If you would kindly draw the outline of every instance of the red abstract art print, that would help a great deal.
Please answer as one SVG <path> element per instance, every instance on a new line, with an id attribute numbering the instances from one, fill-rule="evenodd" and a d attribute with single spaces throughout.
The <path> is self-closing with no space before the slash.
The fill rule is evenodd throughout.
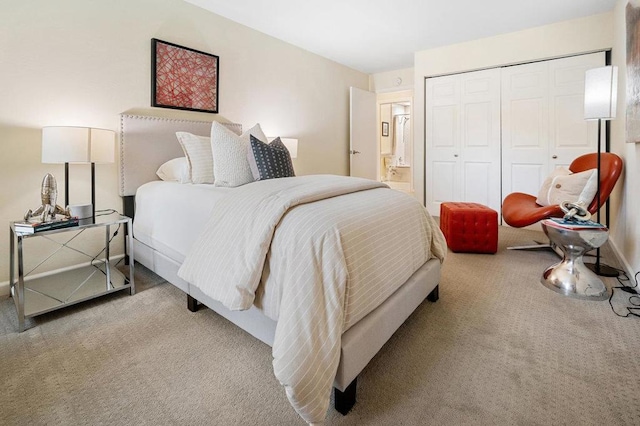
<path id="1" fill-rule="evenodd" d="M 219 60 L 217 56 L 152 38 L 152 106 L 213 113 L 218 113 L 218 74 Z"/>

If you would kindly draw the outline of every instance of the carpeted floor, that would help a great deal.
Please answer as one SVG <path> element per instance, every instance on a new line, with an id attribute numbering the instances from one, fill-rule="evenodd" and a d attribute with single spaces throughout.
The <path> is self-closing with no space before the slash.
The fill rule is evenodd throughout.
<path id="1" fill-rule="evenodd" d="M 358 403 L 347 417 L 329 409 L 327 425 L 558 425 L 640 425 L 640 318 L 618 318 L 607 302 L 579 301 L 556 294 L 538 283 L 542 269 L 558 260 L 552 253 L 507 251 L 505 247 L 544 237 L 540 232 L 500 228 L 500 248 L 497 255 L 455 254 L 450 252 L 443 269 L 439 302 L 424 302 L 365 369 L 358 382 Z M 140 266 L 136 268 L 137 295 L 116 294 L 29 320 L 30 330 L 17 334 L 17 320 L 12 299 L 0 299 L 0 425 L 60 424 L 125 424 L 298 425 L 305 423 L 294 413 L 272 372 L 270 348 L 205 308 L 194 314 L 186 309 L 186 295 Z M 613 305 L 622 309 L 627 299 L 616 292 Z M 615 265 L 615 259 L 606 256 L 607 263 Z"/>

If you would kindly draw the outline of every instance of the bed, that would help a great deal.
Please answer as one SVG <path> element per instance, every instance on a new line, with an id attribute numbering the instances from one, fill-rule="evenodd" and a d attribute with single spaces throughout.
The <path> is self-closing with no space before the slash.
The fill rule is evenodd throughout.
<path id="1" fill-rule="evenodd" d="M 421 233 L 400 224 L 387 236 L 392 246 L 402 232 L 402 241 L 423 238 L 430 242 L 424 253 L 414 250 L 391 263 L 385 246 L 369 237 L 374 230 L 363 232 L 358 209 L 369 212 L 393 199 L 393 206 L 407 204 L 406 211 L 416 209 L 414 200 L 379 183 L 335 176 L 304 176 L 251 183 L 237 189 L 159 181 L 155 172 L 163 162 L 184 155 L 175 137 L 176 130 L 200 135 L 210 135 L 211 122 L 121 114 L 120 194 L 123 198 L 125 214 L 133 218 L 134 259 L 186 293 L 188 309 L 195 312 L 201 303 L 274 348 L 274 370 L 294 408 L 309 423 L 321 422 L 325 416 L 332 384 L 336 411 L 346 414 L 356 402 L 357 376 L 397 329 L 425 299 L 435 302 L 439 295 L 440 266 L 446 251 L 442 235 L 430 217 L 420 219 Z M 252 280 L 257 283 L 248 297 L 247 289 L 233 290 L 231 301 L 219 296 L 215 289 L 229 280 L 228 272 L 234 262 L 250 264 Z M 295 227 L 297 222 L 313 220 L 318 235 L 303 241 Z M 261 210 L 260 222 L 238 212 L 231 221 L 229 212 Z M 415 221 L 415 214 L 398 213 L 389 205 L 389 213 L 403 218 L 398 223 Z M 364 246 L 371 246 L 382 253 L 370 255 L 366 262 L 359 260 Z M 317 282 L 321 289 L 307 292 L 297 289 L 305 281 Z M 323 267 L 298 272 L 295 264 L 314 264 L 322 259 Z M 335 224 L 313 218 L 336 216 L 343 234 L 333 232 Z M 314 369 L 322 372 L 307 377 L 300 384 L 295 372 Z M 384 275 L 401 262 L 408 262 L 403 273 Z M 236 228 L 253 227 L 249 237 L 238 238 Z M 291 240 L 310 247 L 307 251 L 292 249 Z M 389 289 L 379 284 L 385 280 L 399 282 Z M 284 204 L 273 207 L 273 218 L 268 207 L 276 199 Z M 350 282 L 345 290 L 333 281 Z M 260 233 L 269 234 L 266 240 L 255 240 Z M 312 332 L 321 337 L 300 338 Z M 223 265 L 212 261 L 226 256 Z M 376 291 L 364 290 L 370 282 Z M 211 241 L 226 241 L 217 246 Z M 323 389 L 328 376 L 328 391 Z M 241 126 L 228 123 L 229 128 Z M 309 391 L 309 386 L 320 390 Z"/>

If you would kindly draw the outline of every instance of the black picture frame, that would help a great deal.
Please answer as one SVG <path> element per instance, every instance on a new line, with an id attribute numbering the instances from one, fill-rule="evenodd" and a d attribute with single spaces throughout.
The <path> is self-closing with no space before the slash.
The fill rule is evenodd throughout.
<path id="1" fill-rule="evenodd" d="M 389 124 L 390 123 L 382 121 L 382 136 L 384 137 L 388 137 L 389 135 Z"/>
<path id="2" fill-rule="evenodd" d="M 174 109 L 210 113 L 219 113 L 219 56 L 161 40 L 152 38 L 151 43 L 151 106 Z"/>

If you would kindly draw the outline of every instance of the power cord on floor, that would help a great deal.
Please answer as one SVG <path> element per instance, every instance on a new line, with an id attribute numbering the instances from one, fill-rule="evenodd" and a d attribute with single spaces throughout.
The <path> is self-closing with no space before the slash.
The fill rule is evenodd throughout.
<path id="1" fill-rule="evenodd" d="M 640 275 L 640 271 L 634 275 L 634 286 L 627 285 L 631 280 L 625 271 L 619 269 L 620 274 L 617 278 L 620 285 L 612 287 L 612 291 L 609 299 L 609 303 L 613 312 L 618 316 L 625 318 L 633 316 L 640 317 L 640 292 L 638 286 L 638 276 Z M 626 306 L 625 308 L 627 312 L 625 314 L 621 314 L 616 311 L 613 306 L 612 299 L 616 289 L 617 289 L 631 295 L 628 298 L 628 303 L 633 306 Z"/>

